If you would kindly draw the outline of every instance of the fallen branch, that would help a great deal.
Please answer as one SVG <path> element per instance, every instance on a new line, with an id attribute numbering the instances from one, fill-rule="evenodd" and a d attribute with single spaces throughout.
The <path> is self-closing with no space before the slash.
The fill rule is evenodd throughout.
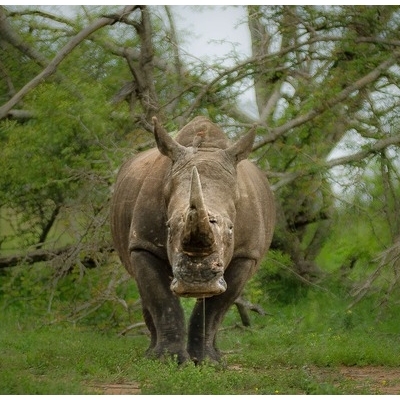
<path id="1" fill-rule="evenodd" d="M 256 312 L 261 315 L 272 315 L 267 313 L 266 313 L 260 305 L 253 304 L 250 302 L 246 300 L 241 297 L 238 297 L 235 301 L 234 303 L 236 306 L 238 310 L 243 325 L 245 326 L 249 326 L 251 325 L 250 318 L 247 311 L 248 310 Z"/>
<path id="2" fill-rule="evenodd" d="M 118 335 L 119 336 L 124 336 L 130 331 L 134 329 L 145 327 L 147 327 L 146 326 L 145 322 L 137 322 L 139 323 L 135 323 L 131 325 L 130 325 L 121 331 Z"/>
<path id="3" fill-rule="evenodd" d="M 35 113 L 31 112 L 32 111 L 24 110 L 14 109 L 9 111 L 6 117 L 7 118 L 13 120 L 15 120 L 21 123 L 27 122 L 27 121 L 32 119 L 35 118 Z"/>

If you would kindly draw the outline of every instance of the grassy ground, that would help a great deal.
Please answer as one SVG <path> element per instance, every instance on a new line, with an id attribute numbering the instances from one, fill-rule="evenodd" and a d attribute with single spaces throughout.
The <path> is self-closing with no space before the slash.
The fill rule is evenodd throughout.
<path id="1" fill-rule="evenodd" d="M 240 326 L 236 309 L 231 310 L 219 335 L 219 344 L 225 355 L 224 365 L 206 365 L 196 367 L 192 365 L 178 366 L 173 362 L 161 362 L 142 358 L 149 339 L 144 332 L 132 331 L 127 336 L 118 336 L 115 331 L 102 332 L 88 326 L 75 327 L 70 324 L 45 325 L 38 319 L 6 310 L 0 315 L 0 394 L 86 394 L 109 393 L 174 394 L 372 394 L 400 392 L 400 332 L 389 314 L 386 322 L 374 323 L 368 313 L 368 307 L 348 311 L 332 308 L 323 295 L 296 305 L 270 308 L 268 316 L 252 315 L 253 326 L 247 329 Z M 348 371 L 365 371 L 365 367 L 372 371 L 369 380 L 356 379 Z M 379 380 L 376 375 L 376 368 L 380 368 Z"/>

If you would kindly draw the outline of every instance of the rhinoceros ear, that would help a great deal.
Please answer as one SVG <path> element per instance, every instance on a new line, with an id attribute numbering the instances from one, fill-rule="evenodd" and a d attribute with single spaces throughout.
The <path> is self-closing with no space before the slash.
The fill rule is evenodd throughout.
<path id="1" fill-rule="evenodd" d="M 244 136 L 231 146 L 224 151 L 233 162 L 235 164 L 239 163 L 242 160 L 247 158 L 250 153 L 252 149 L 256 133 L 256 124 L 254 124 L 252 128 L 247 132 L 245 136 Z"/>
<path id="2" fill-rule="evenodd" d="M 154 134 L 157 146 L 160 152 L 164 155 L 168 157 L 174 162 L 184 154 L 187 152 L 187 148 L 183 146 L 174 140 L 166 131 L 161 125 L 158 120 L 155 116 L 152 118 L 154 129 Z"/>

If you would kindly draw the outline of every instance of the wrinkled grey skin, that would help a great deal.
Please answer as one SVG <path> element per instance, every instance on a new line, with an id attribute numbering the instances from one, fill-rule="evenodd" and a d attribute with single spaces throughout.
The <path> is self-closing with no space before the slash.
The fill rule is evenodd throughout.
<path id="1" fill-rule="evenodd" d="M 165 354 L 177 356 L 179 363 L 190 359 L 197 363 L 205 359 L 220 361 L 220 353 L 216 347 L 216 334 L 225 313 L 240 294 L 245 284 L 256 271 L 260 261 L 270 245 L 275 222 L 275 211 L 273 197 L 266 179 L 256 166 L 246 159 L 251 150 L 255 134 L 253 129 L 232 146 L 220 128 L 204 117 L 196 117 L 179 132 L 175 140 L 171 138 L 154 117 L 154 135 L 158 147 L 139 154 L 124 164 L 118 174 L 111 206 L 111 226 L 114 244 L 126 269 L 136 280 L 142 301 L 144 319 L 151 334 L 151 341 L 147 355 L 162 358 Z M 181 296 L 198 298 L 191 315 L 187 334 L 182 307 L 179 300 Z"/>

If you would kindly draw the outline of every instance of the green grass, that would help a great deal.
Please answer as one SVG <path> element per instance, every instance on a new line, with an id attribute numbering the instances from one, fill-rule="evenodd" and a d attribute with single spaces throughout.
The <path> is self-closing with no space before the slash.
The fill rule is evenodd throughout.
<path id="1" fill-rule="evenodd" d="M 0 344 L 1 353 L 0 364 L 0 394 L 83 394 L 90 391 L 89 382 L 117 381 L 134 359 L 140 359 L 139 352 L 144 347 L 145 337 L 136 338 L 140 345 L 136 345 L 128 338 L 120 338 L 86 330 L 61 325 L 35 326 L 33 321 L 28 318 L 21 319 L 3 315 L 1 323 Z"/>
<path id="2" fill-rule="evenodd" d="M 204 365 L 197 368 L 193 365 L 177 366 L 172 360 L 164 362 L 145 359 L 143 355 L 148 343 L 148 336 L 137 333 L 121 337 L 112 329 L 103 333 L 92 326 L 74 326 L 64 323 L 49 325 L 43 324 L 41 319 L 30 317 L 26 314 L 9 309 L 2 312 L 0 318 L 0 394 L 92 394 L 99 393 L 98 385 L 134 383 L 140 387 L 142 394 L 369 394 L 368 389 L 350 380 L 322 379 L 318 374 L 310 373 L 310 368 L 327 369 L 334 374 L 341 365 L 351 366 L 382 365 L 393 367 L 400 367 L 400 332 L 388 310 L 387 318 L 378 323 L 373 319 L 367 302 L 348 313 L 337 298 L 334 304 L 328 294 L 314 293 L 299 303 L 285 306 L 270 304 L 268 316 L 252 315 L 253 324 L 251 328 L 240 327 L 237 310 L 231 309 L 219 334 L 219 344 L 226 356 L 222 365 Z M 394 316 L 399 310 L 392 310 Z"/>

